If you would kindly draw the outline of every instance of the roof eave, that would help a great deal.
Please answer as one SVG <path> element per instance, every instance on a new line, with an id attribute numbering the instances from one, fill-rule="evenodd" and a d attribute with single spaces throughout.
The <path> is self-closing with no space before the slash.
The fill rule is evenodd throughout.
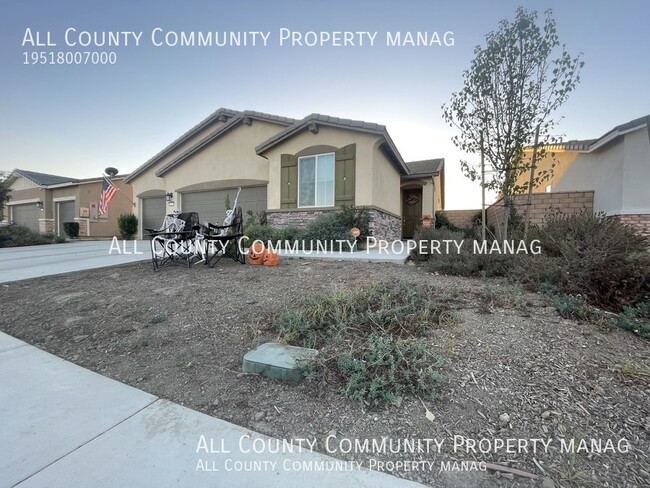
<path id="1" fill-rule="evenodd" d="M 125 181 L 128 183 L 141 174 L 161 159 L 167 154 L 177 148 L 206 127 L 221 117 L 230 118 L 236 117 L 240 112 L 229 109 L 223 108 L 223 107 L 214 112 L 178 138 L 129 174 Z M 228 123 L 227 119 L 224 123 Z"/>

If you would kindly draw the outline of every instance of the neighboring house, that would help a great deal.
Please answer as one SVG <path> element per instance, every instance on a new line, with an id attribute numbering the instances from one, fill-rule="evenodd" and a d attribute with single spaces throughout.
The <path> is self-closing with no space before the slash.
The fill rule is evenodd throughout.
<path id="1" fill-rule="evenodd" d="M 568 142 L 547 147 L 547 152 L 553 154 L 557 163 L 553 170 L 552 178 L 535 188 L 534 191 L 549 192 L 584 192 L 593 191 L 593 212 L 602 212 L 610 216 L 618 216 L 621 220 L 635 224 L 645 235 L 650 235 L 650 114 L 615 127 L 597 139 Z M 554 160 L 550 154 L 539 163 L 539 170 L 548 169 Z M 529 178 L 526 173 L 520 182 Z"/>
<path id="2" fill-rule="evenodd" d="M 125 176 L 118 175 L 111 180 L 124 194 L 118 194 L 110 201 L 108 214 L 102 215 L 97 214 L 102 182 L 102 178 L 77 179 L 17 169 L 11 174 L 15 177 L 11 186 L 12 190 L 11 197 L 4 210 L 4 219 L 27 227 L 36 232 L 65 236 L 62 223 L 75 221 L 80 223 L 80 236 L 99 237 L 110 237 L 118 234 L 117 217 L 122 213 L 132 213 L 133 205 L 127 200 L 132 198 L 132 191 L 130 185 L 124 183 Z"/>
<path id="3" fill-rule="evenodd" d="M 313 114 L 299 120 L 251 111 L 240 112 L 221 108 L 161 151 L 129 175 L 125 181 L 132 185 L 142 229 L 159 226 L 165 214 L 174 208 L 198 212 L 201 221 L 220 222 L 225 216 L 225 203 L 227 196 L 233 204 L 238 188 L 242 188 L 238 201 L 245 213 L 265 211 L 270 226 L 302 226 L 317 215 L 346 205 L 363 206 L 370 210 L 374 234 L 379 238 L 398 239 L 402 236 L 411 237 L 414 222 L 444 207 L 444 160 L 433 160 L 405 163 L 384 127 L 376 124 Z"/>

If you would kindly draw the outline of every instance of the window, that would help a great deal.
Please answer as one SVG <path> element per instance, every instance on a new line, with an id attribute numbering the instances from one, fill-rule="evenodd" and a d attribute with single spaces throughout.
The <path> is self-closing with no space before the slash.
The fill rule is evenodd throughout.
<path id="1" fill-rule="evenodd" d="M 298 195 L 298 207 L 319 207 L 334 206 L 334 187 L 335 165 L 335 157 L 334 153 L 323 154 L 298 158 L 298 178 L 299 182 Z"/>
<path id="2" fill-rule="evenodd" d="M 552 184 L 551 186 L 550 184 L 545 187 L 545 192 L 547 193 L 551 193 L 552 191 Z"/>

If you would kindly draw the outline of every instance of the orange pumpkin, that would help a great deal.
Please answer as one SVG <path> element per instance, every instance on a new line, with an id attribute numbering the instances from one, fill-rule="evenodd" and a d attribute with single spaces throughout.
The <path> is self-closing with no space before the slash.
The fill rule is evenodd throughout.
<path id="1" fill-rule="evenodd" d="M 279 257 L 278 253 L 270 250 L 267 250 L 264 258 L 263 263 L 266 266 L 277 266 L 279 263 Z"/>
<path id="2" fill-rule="evenodd" d="M 252 265 L 263 265 L 265 257 L 267 252 L 265 247 L 262 242 L 256 241 L 251 246 L 248 251 L 247 262 Z"/>

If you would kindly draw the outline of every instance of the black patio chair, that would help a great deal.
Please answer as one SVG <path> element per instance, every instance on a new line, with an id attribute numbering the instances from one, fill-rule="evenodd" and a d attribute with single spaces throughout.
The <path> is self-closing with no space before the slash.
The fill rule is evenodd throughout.
<path id="1" fill-rule="evenodd" d="M 187 212 L 167 215 L 160 229 L 145 229 L 149 235 L 154 271 L 158 271 L 164 267 L 175 263 L 184 264 L 189 268 L 194 258 L 200 255 L 200 249 L 201 243 L 198 238 L 199 217 L 197 212 Z"/>
<path id="2" fill-rule="evenodd" d="M 207 227 L 203 227 L 204 234 L 203 238 L 205 254 L 205 263 L 212 268 L 220 261 L 222 257 L 227 256 L 242 264 L 245 264 L 245 255 L 241 252 L 240 245 L 240 241 L 243 236 L 243 219 L 242 208 L 238 206 L 233 209 L 231 214 L 227 215 L 226 219 L 223 225 L 213 224 L 207 223 Z"/>

